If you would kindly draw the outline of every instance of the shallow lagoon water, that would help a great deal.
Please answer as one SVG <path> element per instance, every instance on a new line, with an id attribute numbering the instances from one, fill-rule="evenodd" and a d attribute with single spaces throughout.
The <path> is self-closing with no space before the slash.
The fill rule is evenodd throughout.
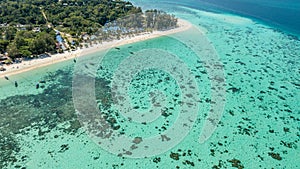
<path id="1" fill-rule="evenodd" d="M 107 54 L 97 72 L 96 85 L 96 97 L 100 107 L 107 116 L 117 120 L 111 124 L 118 131 L 131 135 L 144 137 L 159 134 L 170 127 L 178 114 L 178 104 L 172 101 L 177 96 L 179 87 L 168 73 L 158 70 L 149 70 L 140 72 L 133 80 L 129 90 L 134 105 L 141 109 L 149 107 L 149 101 L 146 94 L 153 89 L 162 89 L 170 102 L 166 107 L 173 108 L 168 110 L 156 121 L 147 125 L 132 123 L 117 115 L 110 92 L 110 84 L 114 73 L 123 59 L 145 48 L 156 48 L 172 52 L 188 66 L 195 77 L 200 94 L 199 110 L 196 122 L 191 131 L 178 145 L 166 152 L 153 157 L 136 159 L 119 157 L 104 150 L 90 138 L 88 134 L 82 129 L 75 113 L 72 97 L 72 74 L 74 67 L 73 61 L 64 62 L 53 66 L 10 77 L 12 81 L 18 80 L 20 86 L 16 89 L 12 83 L 1 79 L 0 121 L 1 127 L 0 158 L 1 168 L 175 168 L 299 168 L 299 142 L 300 110 L 297 104 L 300 100 L 299 91 L 299 69 L 300 43 L 299 39 L 248 19 L 230 15 L 217 14 L 185 8 L 176 8 L 176 15 L 191 22 L 205 32 L 206 36 L 213 45 L 224 67 L 226 82 L 226 103 L 222 118 L 212 136 L 202 144 L 197 141 L 210 106 L 211 93 L 210 82 L 206 68 L 199 62 L 199 58 L 181 43 L 169 37 L 163 37 L 120 47 L 120 50 L 113 49 Z M 46 80 L 45 87 L 37 90 L 34 85 L 40 80 Z M 87 62 L 90 57 L 98 56 L 94 54 L 86 57 Z"/>

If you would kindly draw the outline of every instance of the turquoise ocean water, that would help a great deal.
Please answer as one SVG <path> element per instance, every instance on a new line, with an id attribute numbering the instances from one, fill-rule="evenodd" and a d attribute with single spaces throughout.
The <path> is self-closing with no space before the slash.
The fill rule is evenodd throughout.
<path id="1" fill-rule="evenodd" d="M 272 19 L 271 24 L 264 24 L 268 19 L 258 21 L 262 16 L 253 16 L 249 18 L 236 15 L 238 12 L 235 8 L 220 4 L 208 4 L 201 1 L 171 3 L 166 1 L 133 1 L 138 5 L 149 8 L 158 6 L 193 24 L 195 28 L 202 31 L 201 37 L 193 36 L 190 32 L 176 34 L 186 41 L 166 36 L 120 47 L 120 49 L 113 48 L 104 55 L 102 51 L 82 58 L 80 62 L 67 61 L 47 67 L 9 77 L 10 81 L 0 78 L 0 168 L 56 168 L 69 169 L 96 168 L 249 168 L 282 168 L 295 169 L 300 167 L 300 110 L 298 104 L 300 100 L 299 90 L 300 80 L 299 72 L 300 42 L 297 36 L 290 35 L 294 27 Z M 90 78 L 95 76 L 95 99 L 98 107 L 115 133 L 136 138 L 131 146 L 138 146 L 153 136 L 162 136 L 161 140 L 174 144 L 168 149 L 149 157 L 130 158 L 130 151 L 125 150 L 123 155 L 110 153 L 114 150 L 104 150 L 91 133 L 85 130 L 81 116 L 77 116 L 74 106 L 74 92 L 72 92 L 74 73 L 79 66 L 83 68 L 82 75 L 87 75 L 83 84 L 87 84 Z M 123 61 L 136 55 L 145 58 L 136 62 L 146 62 L 141 66 L 148 67 L 148 58 L 157 56 L 178 58 L 178 70 L 186 68 L 190 72 L 178 77 L 183 79 L 194 78 L 183 86 L 175 74 L 179 70 L 169 71 L 152 68 L 140 71 L 133 76 L 127 89 L 131 105 L 125 105 L 142 112 L 151 107 L 151 92 L 160 91 L 165 97 L 164 101 L 156 103 L 154 107 L 159 108 L 159 116 L 151 122 L 139 123 L 124 117 L 124 112 L 118 110 L 117 104 L 114 99 L 115 93 L 113 83 L 119 68 L 124 64 L 128 67 L 121 71 L 120 76 L 126 72 L 134 69 L 134 60 L 128 63 Z M 198 140 L 212 106 L 217 105 L 222 100 L 213 100 L 213 81 L 210 72 L 211 68 L 203 60 L 210 61 L 213 57 L 205 54 L 205 47 L 213 48 L 224 73 L 225 83 L 223 97 L 225 103 L 221 118 L 211 136 L 203 144 Z M 164 133 L 172 128 L 175 123 L 184 119 L 180 114 L 186 99 L 192 98 L 195 94 L 198 98 L 194 100 L 198 106 L 195 120 L 189 131 L 177 129 L 178 135 L 185 135 L 179 142 L 174 143 Z M 190 39 L 206 39 L 207 44 L 190 44 Z M 285 8 L 284 6 L 265 2 L 265 6 Z M 190 46 L 203 49 L 200 57 Z M 37 90 L 35 85 L 40 81 L 45 81 Z M 102 62 L 94 62 L 100 56 L 104 56 Z M 123 142 L 120 142 L 113 147 L 122 147 Z M 157 64 L 162 67 L 167 67 L 167 63 Z M 199 10 L 207 5 L 208 11 Z M 99 64 L 97 72 L 91 70 Z M 14 81 L 18 81 L 18 87 L 14 87 Z M 274 27 L 275 22 L 280 28 Z M 251 11 L 246 12 L 250 17 Z M 173 63 L 176 59 L 168 62 Z M 123 85 L 121 80 L 119 86 Z"/>

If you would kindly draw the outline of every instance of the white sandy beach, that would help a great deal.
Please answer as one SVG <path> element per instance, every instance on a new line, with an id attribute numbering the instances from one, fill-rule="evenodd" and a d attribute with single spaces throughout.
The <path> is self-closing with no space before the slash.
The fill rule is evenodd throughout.
<path id="1" fill-rule="evenodd" d="M 116 40 L 108 42 L 104 42 L 100 44 L 87 48 L 85 48 L 70 52 L 66 52 L 62 54 L 56 54 L 46 58 L 40 59 L 34 59 L 26 61 L 22 61 L 22 63 L 13 64 L 9 65 L 5 65 L 3 66 L 6 70 L 7 71 L 0 72 L 0 78 L 4 77 L 5 76 L 9 76 L 42 67 L 56 63 L 67 60 L 72 59 L 96 52 L 114 47 L 123 45 L 133 43 L 150 39 L 165 35 L 168 35 L 187 30 L 192 27 L 192 24 L 184 20 L 180 19 L 178 19 L 178 26 L 177 28 L 165 31 L 155 31 L 151 33 L 147 33 L 135 36 L 130 38 L 128 37 L 120 40 Z"/>

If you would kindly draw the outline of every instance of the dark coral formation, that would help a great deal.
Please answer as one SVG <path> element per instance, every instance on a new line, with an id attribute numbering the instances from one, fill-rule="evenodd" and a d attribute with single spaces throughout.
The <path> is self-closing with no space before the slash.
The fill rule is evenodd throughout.
<path id="1" fill-rule="evenodd" d="M 228 162 L 229 162 L 233 165 L 231 166 L 239 169 L 243 169 L 244 167 L 241 163 L 241 161 L 237 159 L 231 159 L 233 160 L 228 160 Z"/>
<path id="2" fill-rule="evenodd" d="M 58 124 L 63 123 L 69 123 L 69 128 L 58 128 L 67 134 L 75 133 L 81 126 L 81 125 L 77 118 L 72 101 L 72 78 L 71 69 L 67 69 L 63 71 L 59 69 L 57 72 L 48 74 L 44 79 L 47 79 L 44 83 L 46 86 L 42 93 L 34 95 L 18 95 L 6 98 L 7 99 L 0 100 L 0 126 L 2 126 L 0 133 L 0 168 L 4 168 L 11 163 L 18 161 L 22 161 L 22 159 L 17 159 L 14 155 L 21 149 L 15 138 L 15 134 L 20 134 L 22 130 L 28 127 L 37 129 L 38 131 L 36 139 L 43 139 L 45 134 L 49 133 L 52 129 L 57 128 Z M 105 106 L 109 106 L 110 102 L 109 93 L 107 83 L 104 79 L 96 79 L 96 85 L 102 86 L 101 88 L 97 88 L 96 93 L 101 98 L 100 102 Z M 60 152 L 68 151 L 68 145 L 62 145 Z M 54 138 L 58 138 L 59 136 L 55 134 Z M 48 82 L 57 82 L 55 83 L 46 83 Z"/>
<path id="3" fill-rule="evenodd" d="M 180 153 L 175 153 L 171 152 L 170 157 L 171 158 L 175 160 L 179 160 L 180 155 L 178 154 Z"/>
<path id="4" fill-rule="evenodd" d="M 279 153 L 269 152 L 268 155 L 272 157 L 274 159 L 278 160 L 282 160 L 282 158 Z"/>

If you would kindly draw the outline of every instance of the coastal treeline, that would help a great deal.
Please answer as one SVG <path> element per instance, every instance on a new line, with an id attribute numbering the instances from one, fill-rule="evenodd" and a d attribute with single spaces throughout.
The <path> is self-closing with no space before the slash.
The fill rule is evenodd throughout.
<path id="1" fill-rule="evenodd" d="M 165 12 L 158 10 L 148 10 L 143 13 L 132 14 L 118 19 L 105 25 L 95 33 L 95 39 L 93 39 L 93 42 L 101 41 L 105 41 L 123 38 L 127 37 L 131 37 L 137 35 L 141 33 L 156 31 L 162 31 L 170 29 L 177 27 L 177 18 L 173 15 L 168 14 Z"/>
<path id="2" fill-rule="evenodd" d="M 54 36 L 55 38 L 55 33 L 54 31 L 49 29 L 44 31 L 38 32 L 28 31 L 24 30 L 16 31 L 18 30 L 12 28 L 11 33 L 10 31 L 12 37 L 13 37 L 10 41 L 6 40 L 0 40 L 0 44 L 1 52 L 5 52 L 4 49 L 8 53 L 11 58 L 24 57 L 29 57 L 33 55 L 36 55 L 41 54 L 46 52 L 55 53 L 56 49 L 55 42 Z"/>
<path id="3" fill-rule="evenodd" d="M 2 36 L 0 38 L 0 54 L 6 54 L 13 60 L 20 57 L 30 57 L 37 56 L 46 52 L 52 53 L 61 52 L 81 47 L 85 44 L 100 43 L 106 40 L 118 39 L 127 36 L 132 36 L 144 32 L 150 32 L 156 30 L 165 30 L 173 28 L 177 26 L 177 20 L 174 16 L 158 10 L 149 10 L 142 12 L 141 8 L 133 6 L 132 3 L 120 0 L 30 0 L 2 0 L 0 3 L 0 32 Z"/>

